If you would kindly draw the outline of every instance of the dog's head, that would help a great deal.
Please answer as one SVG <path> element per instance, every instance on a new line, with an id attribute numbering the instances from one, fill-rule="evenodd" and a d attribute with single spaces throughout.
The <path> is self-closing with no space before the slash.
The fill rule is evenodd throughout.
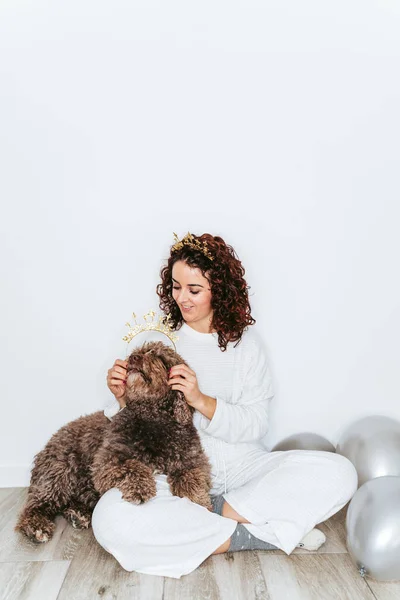
<path id="1" fill-rule="evenodd" d="M 193 408 L 188 405 L 181 391 L 171 389 L 167 382 L 169 378 L 169 369 L 173 366 L 179 364 L 188 364 L 172 348 L 161 342 L 146 342 L 140 347 L 134 349 L 127 359 L 127 378 L 125 398 L 127 405 L 133 405 L 138 399 L 147 400 L 149 405 L 165 408 L 170 407 L 177 421 L 184 423 L 192 420 Z"/>

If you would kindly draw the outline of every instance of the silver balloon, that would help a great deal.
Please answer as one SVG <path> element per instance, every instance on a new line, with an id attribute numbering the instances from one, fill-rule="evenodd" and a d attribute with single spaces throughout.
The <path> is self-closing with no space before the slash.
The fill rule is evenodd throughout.
<path id="1" fill-rule="evenodd" d="M 348 507 L 346 519 L 347 537 L 347 546 L 352 559 L 356 563 L 362 574 L 369 575 L 378 580 L 400 580 L 400 477 L 392 476 L 384 476 L 369 481 L 362 485 L 353 496 Z"/>
<path id="2" fill-rule="evenodd" d="M 366 417 L 355 422 L 343 432 L 337 445 L 336 452 L 348 458 L 353 464 L 357 470 L 359 487 L 369 480 L 388 475 L 400 476 L 400 422 L 385 416 L 377 415 Z"/>
<path id="3" fill-rule="evenodd" d="M 274 447 L 271 451 L 281 451 L 298 449 L 311 450 L 317 450 L 335 452 L 335 447 L 325 438 L 317 434 L 308 432 L 304 432 L 291 435 L 278 443 Z"/>

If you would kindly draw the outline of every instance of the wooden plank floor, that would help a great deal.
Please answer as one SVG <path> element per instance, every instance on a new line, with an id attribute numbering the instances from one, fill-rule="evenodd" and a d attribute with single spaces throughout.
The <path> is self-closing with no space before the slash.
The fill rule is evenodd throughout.
<path id="1" fill-rule="evenodd" d="M 345 541 L 345 518 L 347 506 L 327 521 L 317 526 L 328 536 L 325 544 L 315 553 L 297 548 L 289 557 L 282 551 L 247 551 L 223 554 L 209 557 L 194 571 L 180 579 L 152 576 L 126 571 L 96 541 L 91 530 L 81 531 L 73 529 L 62 517 L 58 517 L 55 536 L 49 543 L 42 545 L 31 543 L 13 531 L 17 516 L 26 496 L 27 488 L 0 488 L 0 600 L 189 600 L 396 600 L 400 599 L 400 582 L 380 582 L 368 577 L 362 578 L 347 552 Z"/>

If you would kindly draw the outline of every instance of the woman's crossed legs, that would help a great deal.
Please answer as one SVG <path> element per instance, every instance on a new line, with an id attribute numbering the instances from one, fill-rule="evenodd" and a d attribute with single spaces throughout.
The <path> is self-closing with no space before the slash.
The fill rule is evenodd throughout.
<path id="1" fill-rule="evenodd" d="M 238 487 L 227 492 L 221 516 L 193 503 L 186 498 L 172 496 L 166 476 L 162 474 L 156 476 L 157 496 L 144 504 L 135 505 L 122 499 L 122 493 L 115 487 L 101 497 L 94 510 L 92 521 L 94 535 L 101 546 L 115 557 L 125 570 L 177 578 L 193 571 L 210 555 L 225 552 L 229 549 L 231 537 L 236 528 L 237 523 L 241 523 L 254 536 L 285 551 L 289 555 L 297 544 L 316 524 L 324 521 L 341 509 L 350 499 L 357 489 L 357 473 L 352 463 L 342 456 L 326 452 L 300 450 L 281 453 L 281 460 L 276 460 L 275 453 L 266 453 L 265 467 L 257 469 L 258 473 Z"/>

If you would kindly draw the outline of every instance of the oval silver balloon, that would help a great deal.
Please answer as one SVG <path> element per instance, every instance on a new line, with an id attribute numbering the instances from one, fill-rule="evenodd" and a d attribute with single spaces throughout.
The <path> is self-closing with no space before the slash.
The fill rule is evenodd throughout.
<path id="1" fill-rule="evenodd" d="M 346 517 L 347 539 L 347 547 L 352 558 L 362 572 L 379 580 L 400 580 L 400 477 L 392 476 L 384 476 L 369 481 L 364 484 L 356 491 L 349 504 Z"/>
<path id="2" fill-rule="evenodd" d="M 277 443 L 271 451 L 281 451 L 298 449 L 311 450 L 317 450 L 335 452 L 335 447 L 324 437 L 311 432 L 305 432 L 292 435 Z"/>
<path id="3" fill-rule="evenodd" d="M 352 462 L 358 472 L 358 487 L 372 479 L 383 476 L 400 476 L 400 422 L 388 417 L 380 415 L 372 415 L 356 421 L 345 430 L 340 437 L 336 448 L 336 452 L 345 456 Z"/>

